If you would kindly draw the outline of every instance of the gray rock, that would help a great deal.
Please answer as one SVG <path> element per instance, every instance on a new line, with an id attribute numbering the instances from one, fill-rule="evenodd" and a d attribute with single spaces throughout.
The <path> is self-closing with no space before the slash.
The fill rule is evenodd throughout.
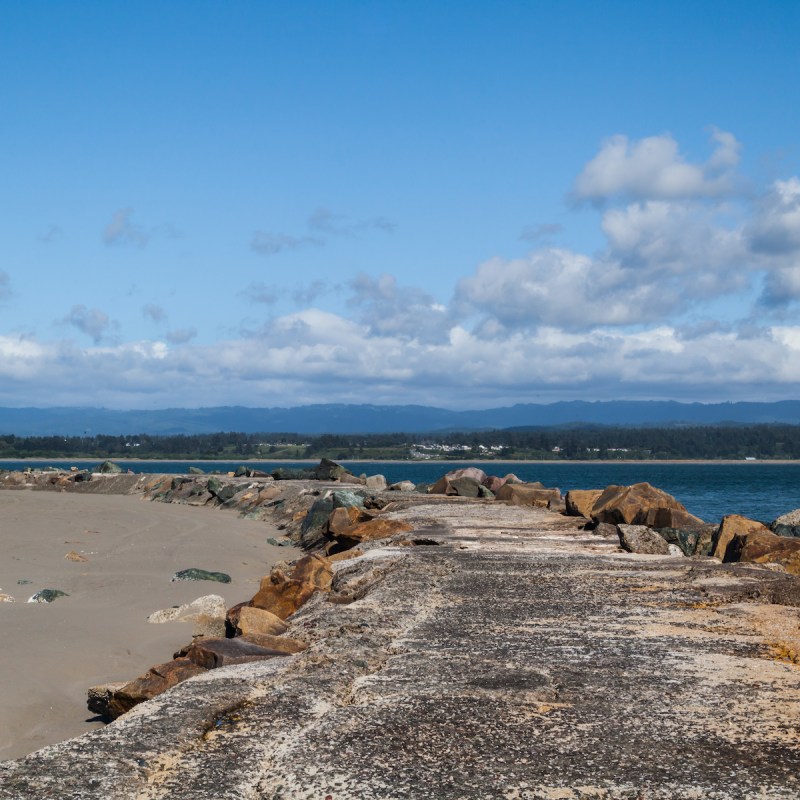
<path id="1" fill-rule="evenodd" d="M 203 470 L 199 468 L 194 466 L 190 466 L 188 470 L 188 474 L 193 475 L 200 475 L 205 474 Z"/>
<path id="2" fill-rule="evenodd" d="M 50 603 L 59 598 L 70 596 L 66 593 L 58 589 L 46 588 L 37 592 L 29 598 L 27 602 L 32 603 Z"/>
<path id="3" fill-rule="evenodd" d="M 486 499 L 495 499 L 495 495 L 490 489 L 483 485 L 479 485 L 478 490 L 479 494 L 477 495 L 481 498 Z"/>
<path id="4" fill-rule="evenodd" d="M 387 482 L 385 477 L 381 474 L 378 474 L 366 477 L 364 483 L 367 488 L 373 491 L 383 491 L 387 489 Z"/>
<path id="5" fill-rule="evenodd" d="M 670 546 L 665 539 L 649 527 L 642 525 L 617 524 L 616 528 L 622 548 L 630 553 L 666 555 L 670 554 Z"/>
<path id="6" fill-rule="evenodd" d="M 365 498 L 362 494 L 349 490 L 334 490 L 331 495 L 331 499 L 333 503 L 333 508 L 344 507 L 342 508 L 355 507 L 364 508 Z"/>
<path id="7" fill-rule="evenodd" d="M 777 535 L 785 537 L 800 537 L 800 509 L 796 509 L 777 518 L 770 526 L 771 530 Z"/>
<path id="8" fill-rule="evenodd" d="M 227 607 L 225 601 L 221 596 L 212 594 L 200 597 L 190 603 L 154 612 L 148 616 L 147 621 L 151 623 L 163 623 L 177 620 L 181 621 L 194 622 L 199 615 L 225 618 Z"/>
<path id="9" fill-rule="evenodd" d="M 231 583 L 231 578 L 227 573 L 209 571 L 197 568 L 189 568 L 175 573 L 170 581 L 197 581 L 202 580 L 213 581 L 223 583 Z"/>
<path id="10" fill-rule="evenodd" d="M 317 499 L 308 511 L 302 523 L 300 533 L 300 543 L 303 548 L 309 550 L 315 549 L 327 541 L 325 534 L 328 519 L 334 508 L 333 500 L 330 496 Z"/>
<path id="11" fill-rule="evenodd" d="M 411 492 L 419 490 L 418 489 L 417 485 L 407 479 L 393 484 L 389 487 L 389 491 Z M 422 492 L 427 492 L 427 488 L 428 484 L 421 484 L 425 487 Z"/>
<path id="12" fill-rule="evenodd" d="M 106 474 L 119 474 L 123 472 L 123 469 L 117 464 L 109 460 L 106 460 L 99 465 L 95 470 L 95 472 Z"/>

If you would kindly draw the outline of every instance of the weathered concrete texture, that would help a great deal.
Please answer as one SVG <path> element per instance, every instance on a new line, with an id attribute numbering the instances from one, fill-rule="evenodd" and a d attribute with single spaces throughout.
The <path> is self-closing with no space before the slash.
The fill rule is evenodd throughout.
<path id="1" fill-rule="evenodd" d="M 790 654 L 800 652 L 800 587 L 796 578 L 764 567 L 721 564 L 713 560 L 621 554 L 617 541 L 574 528 L 579 521 L 536 509 L 469 500 L 419 497 L 390 507 L 388 517 L 408 522 L 414 531 L 397 536 L 398 546 L 369 542 L 362 558 L 337 564 L 330 595 L 318 594 L 291 619 L 288 635 L 311 645 L 295 656 L 215 670 L 187 681 L 101 730 L 0 766 L 0 798 L 272 799 L 453 798 L 796 798 L 800 793 L 800 666 Z"/>

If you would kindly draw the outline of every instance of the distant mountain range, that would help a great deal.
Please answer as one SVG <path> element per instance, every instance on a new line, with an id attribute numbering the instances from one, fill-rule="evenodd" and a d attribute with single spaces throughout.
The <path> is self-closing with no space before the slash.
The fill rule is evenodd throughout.
<path id="1" fill-rule="evenodd" d="M 254 408 L 231 406 L 190 409 L 132 410 L 123 411 L 98 408 L 57 407 L 53 408 L 0 408 L 0 433 L 22 436 L 49 435 L 77 436 L 81 435 L 190 434 L 230 431 L 249 433 L 382 433 L 397 432 L 418 433 L 490 429 L 590 425 L 629 426 L 659 426 L 779 423 L 800 425 L 800 400 L 773 402 L 743 402 L 710 404 L 667 401 L 567 401 L 548 404 L 525 404 L 475 411 L 452 411 L 440 408 L 415 405 L 393 406 L 329 404 L 281 408 Z"/>

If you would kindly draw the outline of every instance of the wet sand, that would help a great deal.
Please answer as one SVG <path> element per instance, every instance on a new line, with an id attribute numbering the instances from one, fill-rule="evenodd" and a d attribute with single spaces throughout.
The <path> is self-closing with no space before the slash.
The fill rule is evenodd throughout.
<path id="1" fill-rule="evenodd" d="M 17 602 L 0 604 L 0 760 L 14 758 L 102 725 L 86 708 L 87 687 L 109 681 L 130 680 L 154 664 L 169 660 L 175 650 L 192 639 L 190 623 L 149 624 L 145 619 L 153 611 L 189 602 L 206 594 L 220 594 L 229 606 L 251 597 L 274 562 L 298 556 L 293 548 L 268 546 L 266 538 L 277 534 L 267 523 L 241 519 L 227 511 L 150 502 L 137 497 L 25 491 L 0 491 L 0 593 L 12 595 Z M 230 574 L 232 583 L 169 581 L 174 572 L 191 566 Z M 42 588 L 57 588 L 69 594 L 49 604 L 26 603 L 31 594 Z M 87 562 L 74 562 L 64 558 L 72 550 L 86 557 Z"/>

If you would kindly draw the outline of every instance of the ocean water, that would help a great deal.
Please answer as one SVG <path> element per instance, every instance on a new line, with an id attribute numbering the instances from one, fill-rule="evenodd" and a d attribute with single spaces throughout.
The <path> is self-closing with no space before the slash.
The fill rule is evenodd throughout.
<path id="1" fill-rule="evenodd" d="M 768 522 L 786 512 L 800 507 L 800 463 L 785 464 L 764 462 L 720 463 L 572 463 L 493 462 L 486 464 L 427 462 L 342 462 L 355 474 L 383 474 L 390 483 L 408 479 L 416 483 L 432 483 L 448 470 L 474 465 L 490 474 L 503 475 L 512 472 L 525 481 L 540 481 L 546 486 L 560 488 L 563 493 L 571 489 L 603 488 L 611 483 L 624 485 L 645 481 L 675 496 L 692 513 L 710 522 L 716 522 L 725 514 L 736 513 Z M 129 461 L 119 460 L 123 468 L 146 473 L 186 473 L 191 465 L 207 471 L 227 472 L 235 470 L 242 462 L 209 462 Z M 20 469 L 22 464 L 36 468 L 50 465 L 68 468 L 74 461 L 0 461 L 0 469 Z M 276 467 L 309 468 L 310 463 L 247 461 L 249 467 L 269 472 Z"/>

